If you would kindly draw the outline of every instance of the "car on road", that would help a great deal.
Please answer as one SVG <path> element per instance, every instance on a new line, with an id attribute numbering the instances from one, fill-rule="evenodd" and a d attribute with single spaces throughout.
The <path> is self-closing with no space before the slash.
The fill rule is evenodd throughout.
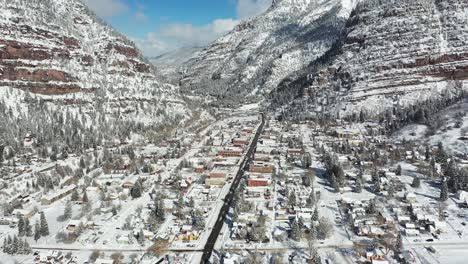
<path id="1" fill-rule="evenodd" d="M 436 254 L 436 249 L 434 247 L 430 246 L 425 248 L 427 249 L 426 250 L 434 254 L 435 252 Z"/>
<path id="2" fill-rule="evenodd" d="M 434 242 L 434 239 L 430 238 L 431 239 L 426 239 L 426 242 Z"/>

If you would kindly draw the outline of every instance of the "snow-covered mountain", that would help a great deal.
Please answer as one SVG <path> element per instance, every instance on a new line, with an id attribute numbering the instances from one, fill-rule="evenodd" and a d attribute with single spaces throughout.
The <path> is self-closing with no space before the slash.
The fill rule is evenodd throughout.
<path id="1" fill-rule="evenodd" d="M 291 73 L 304 67 L 327 51 L 339 37 L 347 19 L 357 1 L 351 0 L 282 0 L 274 1 L 271 7 L 263 14 L 255 18 L 242 22 L 231 32 L 215 41 L 202 51 L 195 57 L 185 64 L 184 73 L 181 84 L 186 90 L 193 90 L 198 93 L 213 95 L 219 97 L 233 97 L 241 99 L 247 96 L 267 93 L 276 88 L 281 81 Z"/>
<path id="2" fill-rule="evenodd" d="M 120 118 L 130 117 L 134 120 L 140 120 L 145 123 L 160 123 L 178 120 L 186 114 L 184 103 L 180 99 L 176 87 L 159 82 L 156 77 L 155 70 L 151 64 L 145 60 L 134 44 L 95 16 L 81 0 L 0 0 L 0 87 L 18 89 L 13 93 L 18 94 L 18 90 L 28 92 L 33 96 L 55 104 L 76 105 L 93 108 L 95 100 L 104 101 L 106 110 L 110 113 L 117 112 Z"/>
<path id="3" fill-rule="evenodd" d="M 329 105 L 331 111 L 346 113 L 355 113 L 362 110 L 370 114 L 378 113 L 395 107 L 399 108 L 442 96 L 450 98 L 447 94 L 460 95 L 462 90 L 468 90 L 468 2 L 463 0 L 438 1 L 434 0 L 396 0 L 390 1 L 368 0 L 360 3 L 348 21 L 346 30 L 342 40 L 320 60 L 314 62 L 308 67 L 292 75 L 289 81 L 285 81 L 279 86 L 280 93 L 290 90 L 311 99 L 314 105 Z"/>
<path id="4" fill-rule="evenodd" d="M 165 53 L 156 57 L 149 58 L 149 61 L 156 67 L 158 71 L 162 72 L 164 74 L 171 74 L 176 72 L 180 70 L 180 67 L 193 57 L 197 55 L 202 49 L 201 47 L 183 47 L 178 49 Z"/>
<path id="5" fill-rule="evenodd" d="M 276 0 L 263 15 L 243 22 L 228 34 L 214 42 L 185 64 L 184 73 L 181 83 L 182 90 L 241 102 L 255 95 L 264 95 L 276 107 L 304 95 L 308 98 L 307 103 L 315 107 L 306 107 L 300 102 L 302 111 L 322 111 L 322 106 L 329 106 L 330 112 L 345 114 L 354 113 L 363 110 L 370 113 L 379 113 L 396 106 L 402 107 L 451 93 L 457 95 L 461 89 L 468 89 L 466 84 L 468 68 L 468 2 L 463 0 L 392 0 L 388 1 L 372 0 L 353 1 L 349 0 Z"/>

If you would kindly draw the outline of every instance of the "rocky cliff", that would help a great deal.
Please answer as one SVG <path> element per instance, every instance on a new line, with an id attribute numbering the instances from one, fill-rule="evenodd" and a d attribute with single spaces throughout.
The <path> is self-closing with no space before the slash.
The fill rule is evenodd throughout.
<path id="1" fill-rule="evenodd" d="M 468 2 L 461 0 L 440 1 L 436 0 L 397 0 L 387 1 L 370 0 L 361 2 L 348 20 L 342 39 L 336 43 L 333 49 L 328 51 L 327 56 L 315 61 L 308 67 L 291 75 L 290 81 L 284 81 L 279 88 L 280 94 L 288 91 L 310 99 L 306 100 L 314 110 L 322 111 L 321 106 L 328 104 L 330 111 L 343 114 L 354 113 L 362 110 L 370 114 L 382 112 L 393 107 L 403 107 L 448 93 L 458 94 L 461 89 L 468 89 Z"/>
<path id="2" fill-rule="evenodd" d="M 157 122 L 175 120 L 186 114 L 185 107 L 180 99 L 176 87 L 158 82 L 152 65 L 145 60 L 133 43 L 100 20 L 79 0 L 0 0 L 0 86 L 6 88 L 14 88 L 36 95 L 50 102 L 72 104 L 79 101 L 81 105 L 92 107 L 95 100 L 105 101 L 110 107 L 108 111 L 137 115 L 146 122 Z M 138 111 L 140 105 L 145 111 Z"/>
<path id="3" fill-rule="evenodd" d="M 244 100 L 249 97 L 267 94 L 276 88 L 280 82 L 290 74 L 304 67 L 327 51 L 339 37 L 345 25 L 346 20 L 357 1 L 351 0 L 283 0 L 274 2 L 270 9 L 258 17 L 242 22 L 230 33 L 214 42 L 185 64 L 181 84 L 182 88 L 196 93 L 214 96 L 218 98 L 224 98 Z"/>

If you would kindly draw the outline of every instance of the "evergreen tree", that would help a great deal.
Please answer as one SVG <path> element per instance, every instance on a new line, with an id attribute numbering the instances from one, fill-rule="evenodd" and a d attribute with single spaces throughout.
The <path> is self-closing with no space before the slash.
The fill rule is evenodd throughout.
<path id="1" fill-rule="evenodd" d="M 28 242 L 26 241 L 28 240 L 24 240 L 23 243 L 23 253 L 24 255 L 28 255 L 32 253 L 32 250 Z"/>
<path id="2" fill-rule="evenodd" d="M 380 179 L 379 174 L 376 168 L 372 171 L 371 176 L 372 181 L 375 185 L 375 183 L 380 181 Z"/>
<path id="3" fill-rule="evenodd" d="M 438 147 L 438 151 L 436 157 L 436 161 L 444 167 L 447 164 L 448 156 L 443 146 L 442 142 L 439 142 Z"/>
<path id="4" fill-rule="evenodd" d="M 431 159 L 431 153 L 429 145 L 426 145 L 425 152 L 425 160 L 428 161 Z"/>
<path id="5" fill-rule="evenodd" d="M 316 203 L 316 197 L 314 188 L 312 186 L 312 189 L 309 195 L 309 197 L 307 201 L 307 205 L 310 207 L 313 207 Z"/>
<path id="6" fill-rule="evenodd" d="M 291 208 L 297 205 L 296 196 L 294 192 L 291 192 L 288 199 L 288 203 L 290 207 Z"/>
<path id="7" fill-rule="evenodd" d="M 23 216 L 18 216 L 18 236 L 21 237 L 25 236 L 25 224 Z"/>
<path id="8" fill-rule="evenodd" d="M 419 177 L 414 177 L 414 178 L 411 185 L 413 188 L 420 188 L 421 184 L 421 179 L 420 181 Z"/>
<path id="9" fill-rule="evenodd" d="M 83 157 L 81 157 L 79 163 L 81 169 L 85 169 L 86 167 L 85 161 L 84 161 Z"/>
<path id="10" fill-rule="evenodd" d="M 396 191 L 395 192 L 395 188 L 393 184 L 393 183 L 390 182 L 388 187 L 387 194 L 388 192 L 388 197 L 391 198 L 395 197 L 394 196 Z"/>
<path id="11" fill-rule="evenodd" d="M 356 182 L 356 191 L 357 193 L 361 193 L 362 191 L 362 179 L 361 177 L 357 177 Z"/>
<path id="12" fill-rule="evenodd" d="M 141 245 L 143 245 L 145 240 L 144 233 L 142 229 L 140 229 L 138 236 L 138 243 Z"/>
<path id="13" fill-rule="evenodd" d="M 131 196 L 133 199 L 140 198 L 142 194 L 142 187 L 140 181 L 137 181 L 134 186 L 131 190 Z"/>
<path id="14" fill-rule="evenodd" d="M 64 214 L 63 216 L 65 220 L 68 220 L 72 218 L 72 206 L 71 202 L 67 202 L 64 209 Z"/>
<path id="15" fill-rule="evenodd" d="M 162 199 L 159 199 L 158 201 L 158 205 L 157 216 L 160 220 L 164 220 L 165 218 L 164 204 Z"/>
<path id="16" fill-rule="evenodd" d="M 47 221 L 45 217 L 45 215 L 43 211 L 40 214 L 40 232 L 41 236 L 48 236 L 49 234 L 49 229 Z"/>
<path id="17" fill-rule="evenodd" d="M 330 178 L 330 183 L 333 188 L 336 192 L 339 192 L 340 189 L 339 184 L 336 177 L 334 173 L 331 173 Z"/>
<path id="18" fill-rule="evenodd" d="M 34 228 L 34 239 L 36 242 L 41 238 L 41 234 L 40 225 L 38 221 L 36 221 Z"/>
<path id="19" fill-rule="evenodd" d="M 9 246 L 7 242 L 7 238 L 5 237 L 3 241 L 2 249 L 3 253 L 9 253 L 7 252 L 8 250 L 8 246 Z"/>
<path id="20" fill-rule="evenodd" d="M 19 250 L 19 240 L 17 236 L 15 235 L 14 234 L 13 240 L 11 246 L 11 254 L 17 254 Z"/>
<path id="21" fill-rule="evenodd" d="M 401 165 L 398 165 L 397 167 L 396 174 L 397 176 L 401 176 L 402 174 L 402 169 Z"/>
<path id="22" fill-rule="evenodd" d="M 291 238 L 294 240 L 299 241 L 301 237 L 301 230 L 298 221 L 294 220 L 291 227 Z"/>
<path id="23" fill-rule="evenodd" d="M 79 194 L 77 190 L 78 189 L 75 189 L 72 194 L 71 197 L 71 201 L 78 201 L 79 199 Z"/>
<path id="24" fill-rule="evenodd" d="M 397 253 L 401 253 L 403 250 L 403 242 L 402 235 L 400 234 L 398 234 L 397 239 L 395 246 L 395 250 Z"/>
<path id="25" fill-rule="evenodd" d="M 24 250 L 24 244 L 22 239 L 20 239 L 22 238 L 18 239 L 18 244 L 16 253 L 19 254 L 23 254 Z"/>
<path id="26" fill-rule="evenodd" d="M 444 175 L 448 182 L 447 183 L 450 189 L 454 192 L 458 191 L 459 180 L 458 178 L 459 174 L 458 169 L 453 158 L 452 158 L 445 168 L 444 171 Z"/>
<path id="27" fill-rule="evenodd" d="M 25 232 L 26 236 L 30 237 L 34 234 L 33 233 L 32 227 L 28 218 L 25 218 Z"/>
<path id="28" fill-rule="evenodd" d="M 11 255 L 14 254 L 13 247 L 13 240 L 11 236 L 9 235 L 7 239 L 6 248 L 6 253 Z"/>
<path id="29" fill-rule="evenodd" d="M 372 214 L 376 213 L 376 204 L 375 199 L 371 199 L 369 202 L 368 209 L 367 207 L 367 212 L 368 214 Z"/>
<path id="30" fill-rule="evenodd" d="M 312 221 L 318 221 L 319 219 L 319 215 L 317 207 L 316 207 L 313 213 L 312 217 Z"/>
<path id="31" fill-rule="evenodd" d="M 83 196 L 82 201 L 84 203 L 88 203 L 89 201 L 86 190 L 84 188 L 83 192 Z"/>
<path id="32" fill-rule="evenodd" d="M 445 177 L 442 181 L 442 183 L 440 195 L 440 201 L 447 201 L 448 199 L 448 185 L 446 180 Z"/>

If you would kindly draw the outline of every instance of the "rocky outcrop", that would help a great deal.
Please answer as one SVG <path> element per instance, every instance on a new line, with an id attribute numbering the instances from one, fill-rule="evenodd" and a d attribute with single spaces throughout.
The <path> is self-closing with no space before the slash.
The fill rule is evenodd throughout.
<path id="1" fill-rule="evenodd" d="M 74 0 L 70 1 L 60 0 L 30 1 L 26 2 L 17 0 L 12 1 L 0 0 L 2 11 L 0 17 L 0 80 L 2 84 L 48 95 L 74 93 L 99 87 L 110 82 L 118 87 L 120 83 L 139 83 L 141 79 L 153 80 L 142 86 L 151 87 L 158 86 L 151 65 L 145 61 L 138 50 L 132 43 L 109 27 L 101 23 L 87 8 L 81 1 Z"/>
<path id="2" fill-rule="evenodd" d="M 66 115 L 67 119 L 72 115 L 76 122 L 91 124 L 95 127 L 99 127 L 103 120 L 121 123 L 128 122 L 149 125 L 171 124 L 191 115 L 174 86 L 159 82 L 155 71 L 151 64 L 146 61 L 134 44 L 95 16 L 81 0 L 0 0 L 0 92 L 4 95 L 8 94 L 11 98 L 0 98 L 1 107 L 5 103 L 15 111 L 22 111 L 20 115 L 36 116 L 37 120 L 53 120 L 39 115 L 49 112 Z M 26 111 L 36 108 L 40 110 L 36 113 Z M 5 117 L 5 113 L 0 112 L 0 117 Z M 8 118 L 13 116 L 7 113 Z"/>
<path id="3" fill-rule="evenodd" d="M 369 113 L 378 113 L 392 108 L 396 105 L 403 106 L 426 100 L 457 89 L 468 89 L 468 26 L 468 2 L 461 0 L 394 0 L 390 1 L 368 0 L 360 3 L 348 21 L 344 38 L 327 57 L 320 62 L 314 61 L 312 67 L 307 68 L 294 78 L 298 81 L 280 87 L 285 90 L 289 87 L 306 90 L 305 95 L 313 97 L 311 107 L 319 105 L 329 105 L 332 113 L 344 115 L 363 110 Z M 316 107 L 315 111 L 322 111 L 320 107 Z"/>

